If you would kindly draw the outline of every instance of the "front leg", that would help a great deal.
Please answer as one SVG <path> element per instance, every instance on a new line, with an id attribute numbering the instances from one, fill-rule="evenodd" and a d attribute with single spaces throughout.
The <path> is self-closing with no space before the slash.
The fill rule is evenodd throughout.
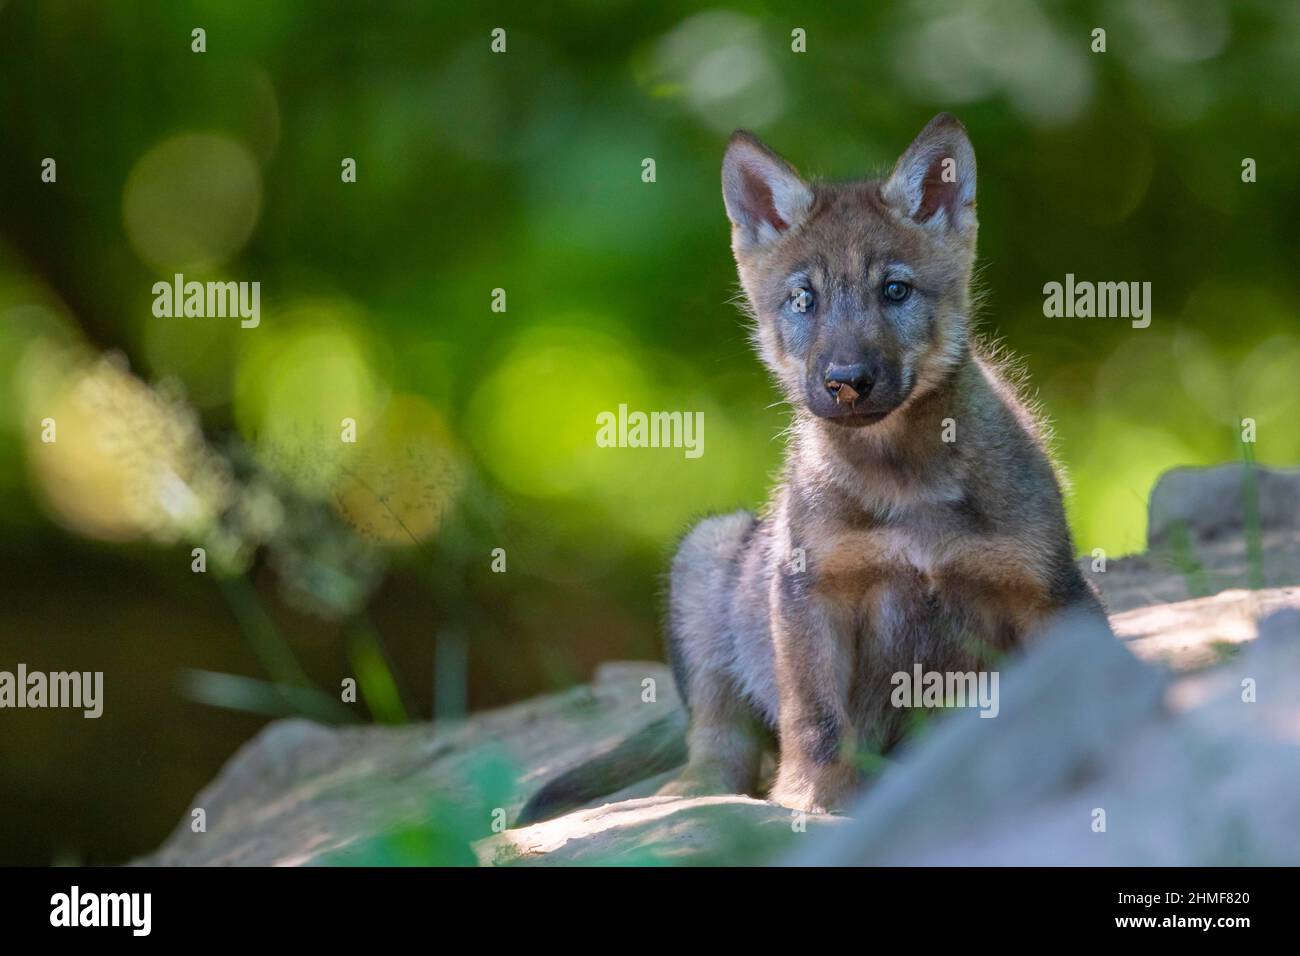
<path id="1" fill-rule="evenodd" d="M 1113 635 L 1108 615 L 1099 593 L 1071 560 L 1062 563 L 1053 578 L 1054 586 L 1049 590 L 1042 607 L 1029 611 L 1020 622 L 1024 641 L 1033 641 L 1062 626 L 1070 626 L 1069 622 L 1074 622 L 1075 626 L 1090 626 L 1100 633 Z"/>
<path id="2" fill-rule="evenodd" d="M 858 780 L 855 758 L 856 732 L 847 713 L 848 691 L 852 671 L 853 615 L 851 608 L 834 605 L 808 591 L 802 572 L 784 572 L 774 579 L 771 606 L 772 635 L 779 700 L 779 725 L 780 751 L 777 777 L 769 799 L 793 809 L 822 813 L 841 808 Z"/>

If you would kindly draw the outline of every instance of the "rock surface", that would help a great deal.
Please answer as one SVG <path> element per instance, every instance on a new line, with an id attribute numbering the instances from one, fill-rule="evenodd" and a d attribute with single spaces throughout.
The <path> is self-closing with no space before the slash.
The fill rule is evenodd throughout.
<path id="1" fill-rule="evenodd" d="M 1175 470 L 1162 477 L 1152 494 L 1148 553 L 1085 567 L 1106 598 L 1119 644 L 1078 622 L 1068 622 L 1002 673 L 999 718 L 985 721 L 974 710 L 955 710 L 934 721 L 873 779 L 848 815 L 805 817 L 764 801 L 734 795 L 689 799 L 652 796 L 661 780 L 648 780 L 564 817 L 525 828 L 503 829 L 525 799 L 551 777 L 680 707 L 667 668 L 657 663 L 606 664 L 591 684 L 478 715 L 457 724 L 333 729 L 297 719 L 275 722 L 242 748 L 192 805 L 205 811 L 207 832 L 193 833 L 190 813 L 146 864 L 302 864 L 423 861 L 506 864 L 671 863 L 780 861 L 797 864 L 1170 864 L 1300 863 L 1300 592 L 1300 472 L 1227 467 Z M 509 767 L 510 786 L 494 795 L 490 777 Z M 413 833 L 435 851 L 403 855 Z M 642 701 L 645 679 L 655 681 L 655 703 Z M 436 853 L 443 844 L 459 844 L 463 856 Z M 460 828 L 449 834 L 439 821 L 455 818 Z"/>
<path id="2" fill-rule="evenodd" d="M 295 865 L 366 860 L 367 849 L 387 832 L 421 824 L 442 804 L 467 808 L 482 802 L 482 774 L 494 761 L 518 773 L 517 793 L 499 805 L 510 817 L 551 775 L 620 740 L 680 706 L 666 665 L 619 662 L 600 667 L 593 683 L 481 714 L 452 725 L 416 724 L 399 728 L 377 726 L 330 728 L 297 718 L 274 721 L 235 754 L 212 783 L 195 797 L 192 806 L 206 811 L 206 832 L 193 832 L 189 813 L 159 851 L 138 862 L 149 864 Z M 493 836 L 494 806 L 486 806 L 462 836 L 477 839 Z M 658 703 L 642 703 L 642 680 L 656 680 Z M 480 854 L 487 859 L 527 856 L 525 851 L 491 848 Z"/>
<path id="3" fill-rule="evenodd" d="M 1260 636 L 1237 662 L 1167 686 L 1161 672 L 1085 626 L 1062 631 L 1005 677 L 1001 711 L 997 720 L 981 720 L 971 712 L 956 713 L 879 780 L 849 812 L 852 822 L 829 840 L 813 835 L 789 861 L 809 865 L 1293 865 L 1300 860 L 1300 802 L 1293 797 L 1300 772 L 1300 615 L 1293 608 L 1265 620 Z M 1247 680 L 1254 682 L 1255 701 L 1243 700 Z"/>

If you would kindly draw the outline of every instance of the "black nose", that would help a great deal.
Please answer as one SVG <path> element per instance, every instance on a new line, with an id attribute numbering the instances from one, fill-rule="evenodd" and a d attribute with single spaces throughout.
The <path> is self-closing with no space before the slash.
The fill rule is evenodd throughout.
<path id="1" fill-rule="evenodd" d="M 858 398 L 868 396 L 874 383 L 874 376 L 870 367 L 865 362 L 849 365 L 841 365 L 833 364 L 828 367 L 825 374 L 825 386 L 838 403 L 850 404 Z"/>

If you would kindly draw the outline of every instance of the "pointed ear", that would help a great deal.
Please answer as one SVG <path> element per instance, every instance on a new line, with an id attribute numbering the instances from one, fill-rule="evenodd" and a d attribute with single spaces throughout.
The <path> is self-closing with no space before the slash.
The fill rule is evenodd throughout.
<path id="1" fill-rule="evenodd" d="M 737 131 L 731 138 L 723 161 L 722 176 L 723 196 L 727 214 L 733 224 L 737 242 L 743 245 L 767 245 L 804 220 L 813 203 L 812 191 L 791 166 L 754 136 L 744 131 Z"/>
<path id="2" fill-rule="evenodd" d="M 900 158 L 882 190 L 882 198 L 905 216 L 934 229 L 950 228 L 964 233 L 975 226 L 976 163 L 973 149 L 963 125 L 951 114 L 941 113 L 930 121 Z"/>

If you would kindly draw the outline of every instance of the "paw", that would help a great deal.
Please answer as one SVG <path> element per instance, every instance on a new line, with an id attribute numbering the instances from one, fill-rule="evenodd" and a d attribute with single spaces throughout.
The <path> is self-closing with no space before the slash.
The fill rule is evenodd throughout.
<path id="1" fill-rule="evenodd" d="M 686 765 L 679 777 L 660 788 L 658 794 L 685 797 L 693 797 L 743 793 L 751 792 L 753 785 L 753 772 L 744 767 L 721 761 L 702 760 Z"/>
<path id="2" fill-rule="evenodd" d="M 777 787 L 772 790 L 768 796 L 769 801 L 790 809 L 815 814 L 826 814 L 832 812 L 831 808 L 823 801 L 817 799 L 808 788 L 783 788 Z"/>
<path id="3" fill-rule="evenodd" d="M 768 797 L 770 801 L 791 809 L 818 814 L 832 813 L 841 809 L 851 796 L 854 782 L 851 771 L 841 767 L 829 767 L 809 772 L 801 772 L 782 767 Z"/>
<path id="4" fill-rule="evenodd" d="M 684 774 L 684 775 L 663 785 L 657 792 L 658 796 L 693 797 L 717 795 L 728 791 L 715 781 Z"/>

